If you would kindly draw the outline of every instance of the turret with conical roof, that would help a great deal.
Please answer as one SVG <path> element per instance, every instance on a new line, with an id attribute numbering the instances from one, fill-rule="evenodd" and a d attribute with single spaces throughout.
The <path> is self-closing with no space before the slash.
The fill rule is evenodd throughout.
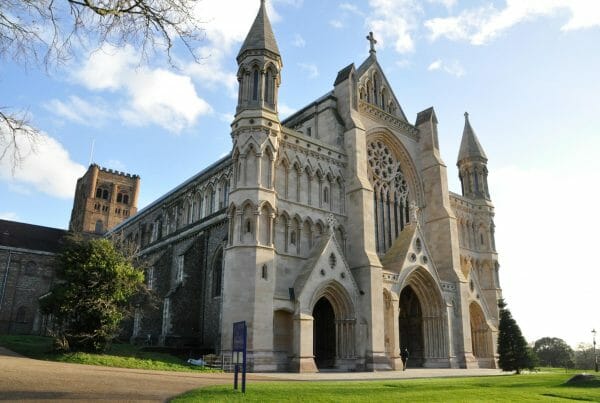
<path id="1" fill-rule="evenodd" d="M 487 165 L 487 157 L 469 121 L 469 114 L 465 111 L 465 124 L 458 157 L 457 165 L 459 169 L 459 175 L 461 182 L 462 192 L 463 196 L 475 199 L 481 199 L 490 200 L 487 178 L 488 174 Z"/>
<path id="2" fill-rule="evenodd" d="M 255 19 L 237 56 L 238 70 L 239 94 L 237 112 L 241 112 L 248 109 L 259 110 L 263 109 L 277 113 L 277 95 L 280 82 L 280 73 L 282 66 L 281 58 L 275 37 L 266 11 L 265 0 L 261 0 L 260 8 Z"/>

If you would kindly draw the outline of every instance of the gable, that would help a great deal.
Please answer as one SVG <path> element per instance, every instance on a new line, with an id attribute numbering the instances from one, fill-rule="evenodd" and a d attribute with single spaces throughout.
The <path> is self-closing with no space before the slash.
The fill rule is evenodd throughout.
<path id="1" fill-rule="evenodd" d="M 393 273 L 402 274 L 417 266 L 425 268 L 439 283 L 440 279 L 432 257 L 419 224 L 409 223 L 399 235 L 381 260 L 384 270 Z"/>
<path id="2" fill-rule="evenodd" d="M 358 99 L 364 103 L 372 105 L 377 107 L 388 114 L 393 116 L 405 123 L 409 123 L 398 100 L 397 99 L 387 78 L 381 67 L 374 56 L 369 56 L 357 70 L 357 83 Z"/>
<path id="3" fill-rule="evenodd" d="M 328 233 L 323 235 L 319 243 L 313 250 L 314 252 L 306 262 L 300 274 L 294 284 L 294 291 L 297 299 L 300 303 L 300 307 L 308 307 L 315 290 L 319 288 L 322 284 L 334 281 L 338 283 L 352 296 L 358 295 L 359 289 L 355 280 L 344 257 L 341 249 L 337 241 L 332 233 Z"/>

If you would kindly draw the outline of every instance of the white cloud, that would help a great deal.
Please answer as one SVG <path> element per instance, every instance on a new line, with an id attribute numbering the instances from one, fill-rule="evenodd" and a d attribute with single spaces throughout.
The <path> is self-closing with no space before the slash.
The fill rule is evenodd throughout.
<path id="1" fill-rule="evenodd" d="M 14 212 L 0 212 L 0 219 L 12 221 L 17 221 L 19 220 L 19 216 Z"/>
<path id="2" fill-rule="evenodd" d="M 16 144 L 23 158 L 21 164 L 12 172 L 11 162 L 9 158 L 0 159 L 0 180 L 7 182 L 12 189 L 20 193 L 36 190 L 58 198 L 71 199 L 73 194 L 77 180 L 85 171 L 85 167 L 71 159 L 66 149 L 55 139 L 40 131 L 33 141 L 22 135 L 17 137 Z M 7 134 L 5 126 L 0 126 L 0 138 L 5 139 Z"/>
<path id="3" fill-rule="evenodd" d="M 220 49 L 227 53 L 231 52 L 236 44 L 241 43 L 245 38 L 258 11 L 259 2 L 255 1 L 241 0 L 230 0 L 226 1 L 218 0 L 205 0 L 198 1 L 194 11 L 200 21 L 203 21 L 203 27 L 205 31 L 207 41 L 210 43 L 209 47 Z M 271 3 L 267 1 L 267 12 L 272 23 L 278 22 L 281 18 L 276 12 Z"/>
<path id="4" fill-rule="evenodd" d="M 212 112 L 210 105 L 198 96 L 190 77 L 174 73 L 161 68 L 153 69 L 137 66 L 139 58 L 132 47 L 128 45 L 122 48 L 117 48 L 107 45 L 92 54 L 79 70 L 74 73 L 75 80 L 92 90 L 125 91 L 128 97 L 119 115 L 128 123 L 139 126 L 143 126 L 152 123 L 176 133 L 187 127 L 192 126 L 200 115 L 204 115 Z"/>
<path id="5" fill-rule="evenodd" d="M 308 78 L 313 79 L 311 78 L 316 78 L 319 74 L 318 67 L 313 63 L 298 63 L 298 66 L 304 71 L 308 73 Z"/>
<path id="6" fill-rule="evenodd" d="M 54 98 L 44 105 L 45 108 L 56 115 L 72 122 L 87 126 L 99 127 L 110 117 L 110 113 L 102 101 L 98 99 L 94 100 L 93 104 L 77 96 L 71 95 L 66 102 Z"/>
<path id="7" fill-rule="evenodd" d="M 462 11 L 458 16 L 443 18 L 435 18 L 425 21 L 424 25 L 429 31 L 431 41 L 443 37 L 453 40 L 464 40 L 476 45 L 481 45 L 489 42 L 508 29 L 517 24 L 542 17 L 553 16 L 565 11 L 569 16 L 568 20 L 560 29 L 566 31 L 600 26 L 600 3 L 596 0 L 507 0 L 504 8 L 498 9 L 491 5 Z"/>
<path id="8" fill-rule="evenodd" d="M 465 75 L 465 70 L 459 62 L 455 60 L 449 62 L 445 62 L 440 59 L 433 61 L 428 67 L 427 70 L 430 71 L 434 71 L 438 70 L 443 71 L 449 74 L 457 77 L 461 77 Z"/>
<path id="9" fill-rule="evenodd" d="M 305 47 L 306 43 L 306 42 L 303 37 L 299 34 L 295 34 L 294 37 L 292 44 L 293 46 L 301 48 Z"/>
<path id="10" fill-rule="evenodd" d="M 380 47 L 384 48 L 389 42 L 398 53 L 408 53 L 414 51 L 415 47 L 413 37 L 413 33 L 417 28 L 417 22 L 422 10 L 418 2 L 414 0 L 369 0 L 369 5 L 371 8 L 371 12 L 366 21 L 366 25 L 373 31 Z"/>
<path id="11" fill-rule="evenodd" d="M 334 28 L 336 29 L 340 29 L 344 27 L 344 26 L 343 22 L 337 19 L 333 19 L 329 21 L 329 25 Z"/>
<path id="12" fill-rule="evenodd" d="M 429 3 L 438 4 L 440 4 L 444 6 L 448 9 L 450 9 L 456 4 L 456 0 L 428 0 Z"/>

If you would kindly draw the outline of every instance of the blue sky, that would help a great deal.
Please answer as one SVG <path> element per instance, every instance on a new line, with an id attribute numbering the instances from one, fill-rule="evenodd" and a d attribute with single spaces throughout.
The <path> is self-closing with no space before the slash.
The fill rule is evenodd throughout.
<path id="1" fill-rule="evenodd" d="M 562 337 L 572 345 L 591 341 L 591 328 L 600 329 L 599 308 L 600 269 L 595 253 L 600 222 L 594 208 L 598 201 L 600 134 L 600 2 L 593 0 L 505 0 L 501 1 L 405 0 L 332 1 L 272 0 L 267 3 L 284 64 L 279 107 L 282 118 L 330 90 L 337 72 L 350 63 L 360 64 L 368 55 L 367 33 L 373 31 L 378 41 L 376 54 L 409 120 L 414 122 L 417 112 L 434 105 L 438 117 L 442 156 L 447 164 L 451 191 L 460 191 L 455 164 L 466 111 L 489 158 L 490 191 L 496 207 L 497 245 L 500 254 L 501 281 L 505 298 L 529 342 L 544 336 Z M 142 176 L 141 208 L 228 152 L 231 145 L 229 124 L 234 113 L 237 89 L 235 56 L 258 8 L 259 0 L 202 0 L 198 12 L 206 30 L 202 63 L 193 63 L 185 53 L 176 53 L 179 69 L 174 69 L 158 56 L 140 65 L 138 52 L 131 47 L 81 51 L 65 65 L 49 70 L 13 64 L 9 60 L 0 64 L 0 104 L 25 111 L 44 135 L 20 168 L 12 174 L 5 161 L 0 164 L 0 217 L 47 226 L 67 228 L 76 180 L 89 164 L 92 142 L 94 163 Z"/>

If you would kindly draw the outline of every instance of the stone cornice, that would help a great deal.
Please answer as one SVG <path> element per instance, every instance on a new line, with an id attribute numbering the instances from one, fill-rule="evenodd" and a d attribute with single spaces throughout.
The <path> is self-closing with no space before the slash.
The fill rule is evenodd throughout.
<path id="1" fill-rule="evenodd" d="M 359 100 L 358 109 L 359 111 L 375 120 L 391 126 L 399 130 L 408 137 L 414 139 L 415 141 L 419 141 L 419 130 L 410 124 L 386 112 L 378 107 L 363 100 Z"/>

